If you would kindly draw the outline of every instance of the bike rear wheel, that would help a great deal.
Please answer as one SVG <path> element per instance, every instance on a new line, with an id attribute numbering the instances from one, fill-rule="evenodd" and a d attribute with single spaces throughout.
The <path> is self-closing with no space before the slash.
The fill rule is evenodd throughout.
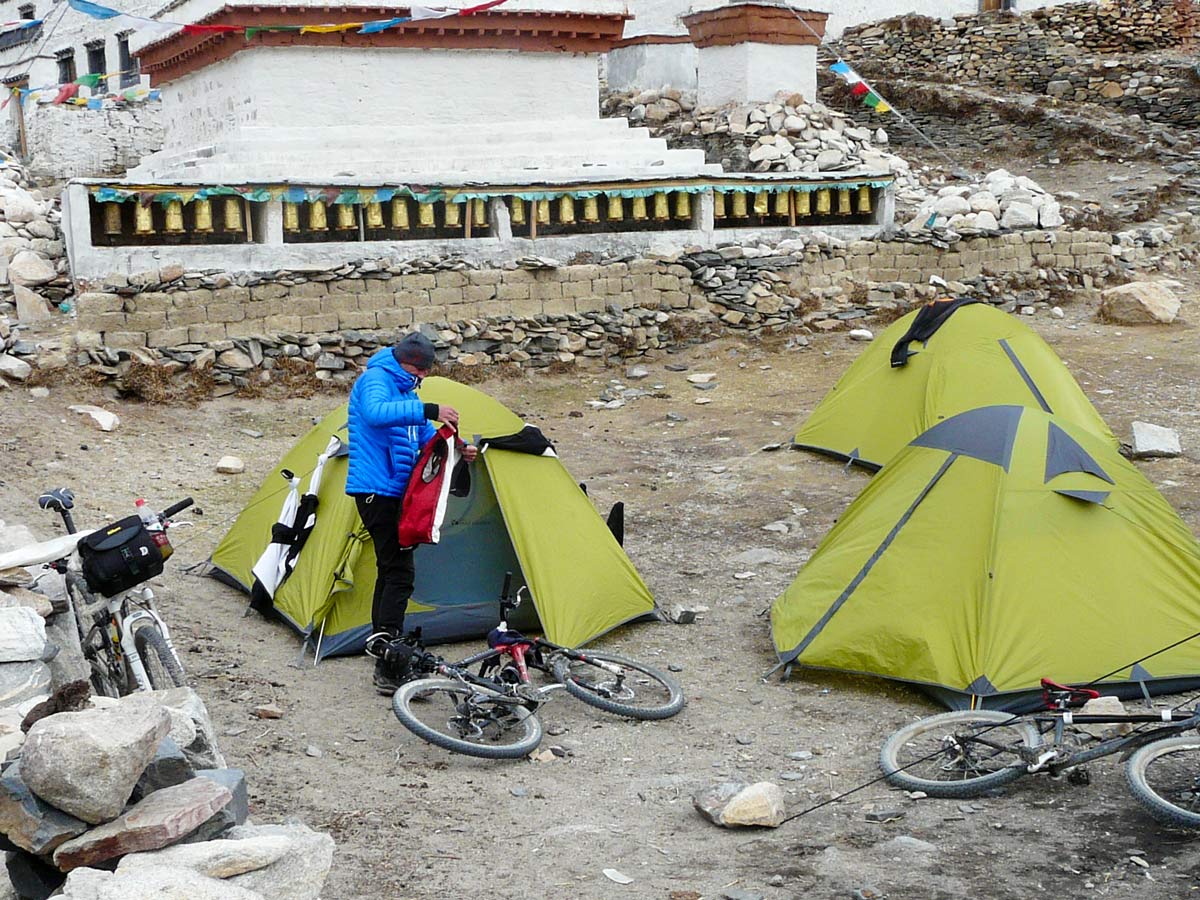
<path id="1" fill-rule="evenodd" d="M 889 783 L 904 789 L 922 791 L 930 796 L 942 798 L 974 797 L 1018 779 L 1027 769 L 1019 749 L 1037 747 L 1042 741 L 1035 725 L 999 711 L 978 710 L 951 712 L 923 719 L 901 728 L 886 741 L 881 751 L 880 765 Z"/>
<path id="2" fill-rule="evenodd" d="M 525 757 L 540 744 L 543 734 L 541 724 L 531 710 L 499 692 L 449 679 L 433 678 L 407 682 L 392 697 L 393 711 L 401 723 L 419 737 L 446 750 L 489 759 L 515 759 Z"/>
<path id="3" fill-rule="evenodd" d="M 553 674 L 570 694 L 583 702 L 610 713 L 643 720 L 660 720 L 676 715 L 686 704 L 681 688 L 675 680 L 654 668 L 617 655 L 597 652 L 580 653 L 582 659 L 560 654 L 554 661 Z M 612 672 L 597 663 L 603 663 L 622 669 L 620 673 Z"/>
<path id="4" fill-rule="evenodd" d="M 1164 824 L 1177 827 L 1200 828 L 1200 736 L 1190 735 L 1169 738 L 1152 742 L 1133 753 L 1127 762 L 1125 772 L 1128 785 L 1135 798 L 1153 817 Z"/>
<path id="5" fill-rule="evenodd" d="M 184 673 L 181 664 L 167 643 L 158 626 L 149 621 L 136 626 L 133 636 L 134 644 L 152 690 L 164 690 L 185 685 Z M 138 690 L 136 679 L 130 670 L 130 691 Z"/>

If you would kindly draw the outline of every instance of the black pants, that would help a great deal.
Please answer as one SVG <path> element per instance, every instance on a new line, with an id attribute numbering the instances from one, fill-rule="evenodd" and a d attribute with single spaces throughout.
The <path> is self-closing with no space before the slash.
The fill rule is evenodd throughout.
<path id="1" fill-rule="evenodd" d="M 405 612 L 414 584 L 415 574 L 413 548 L 401 549 L 398 540 L 398 526 L 402 504 L 402 498 L 370 494 L 355 494 L 354 499 L 360 516 L 373 541 L 377 562 L 377 575 L 372 606 L 372 632 L 388 630 L 398 635 L 403 634 Z"/>

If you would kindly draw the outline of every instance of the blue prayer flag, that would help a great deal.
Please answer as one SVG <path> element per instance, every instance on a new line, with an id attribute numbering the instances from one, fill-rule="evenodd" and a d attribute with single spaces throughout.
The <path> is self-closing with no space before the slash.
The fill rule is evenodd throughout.
<path id="1" fill-rule="evenodd" d="M 68 0 L 68 5 L 76 11 L 98 19 L 111 19 L 123 14 L 120 11 L 84 0 Z"/>

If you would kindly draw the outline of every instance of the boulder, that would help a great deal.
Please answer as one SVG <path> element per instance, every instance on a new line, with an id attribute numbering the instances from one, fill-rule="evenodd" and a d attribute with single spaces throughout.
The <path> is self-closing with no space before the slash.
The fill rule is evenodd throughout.
<path id="1" fill-rule="evenodd" d="M 1180 301 L 1171 288 L 1162 282 L 1147 281 L 1130 283 L 1106 289 L 1101 294 L 1099 314 L 1103 320 L 1121 324 L 1168 324 L 1174 321 L 1180 309 Z"/>
<path id="2" fill-rule="evenodd" d="M 149 852 L 128 855 L 118 864 L 118 871 L 129 871 L 164 866 L 185 868 L 212 878 L 225 879 L 266 868 L 280 860 L 295 849 L 295 842 L 290 836 L 279 834 L 266 834 L 259 836 L 180 844 Z"/>
<path id="3" fill-rule="evenodd" d="M 818 153 L 816 157 L 816 165 L 818 170 L 822 171 L 834 169 L 843 164 L 845 159 L 845 155 L 842 151 L 834 149 L 826 149 Z"/>
<path id="4" fill-rule="evenodd" d="M 0 207 L 3 211 L 4 219 L 9 223 L 25 223 L 30 222 L 38 218 L 40 214 L 39 204 L 29 193 L 20 188 L 7 187 L 0 192 Z"/>
<path id="5" fill-rule="evenodd" d="M 216 468 L 216 472 L 224 474 L 239 474 L 245 471 L 245 462 L 238 457 L 230 455 L 226 455 L 219 458 Z"/>
<path id="6" fill-rule="evenodd" d="M 44 594 L 37 591 L 32 591 L 21 587 L 10 586 L 0 589 L 0 609 L 23 607 L 33 610 L 44 620 L 53 614 L 54 610 L 50 598 Z"/>
<path id="7" fill-rule="evenodd" d="M 1180 439 L 1178 433 L 1172 429 L 1135 420 L 1132 424 L 1133 433 L 1132 458 L 1177 457 L 1182 454 Z"/>
<path id="8" fill-rule="evenodd" d="M 49 692 L 52 680 L 50 667 L 45 663 L 40 661 L 0 664 L 0 708 L 14 706 L 35 697 L 46 696 Z"/>
<path id="9" fill-rule="evenodd" d="M 228 790 L 210 779 L 194 778 L 187 782 L 159 790 L 132 806 L 117 818 L 59 846 L 53 856 L 55 864 L 64 872 L 82 866 L 90 866 L 131 853 L 162 848 L 176 842 L 192 831 L 230 801 L 231 795 Z"/>
<path id="10" fill-rule="evenodd" d="M 139 778 L 132 794 L 132 800 L 137 801 L 158 790 L 183 783 L 194 777 L 196 773 L 178 744 L 169 735 L 162 739 L 153 757 Z"/>
<path id="11" fill-rule="evenodd" d="M 43 321 L 52 317 L 44 299 L 37 293 L 19 284 L 14 284 L 13 289 L 18 321 L 24 323 Z"/>
<path id="12" fill-rule="evenodd" d="M 16 381 L 25 381 L 32 373 L 32 367 L 25 361 L 5 353 L 0 353 L 0 374 Z"/>
<path id="13" fill-rule="evenodd" d="M 26 606 L 0 607 L 0 663 L 37 661 L 44 658 L 47 651 L 47 644 L 44 619 L 37 611 Z"/>
<path id="14" fill-rule="evenodd" d="M 1030 202 L 1015 201 L 1010 204 L 1005 211 L 1000 221 L 1001 227 L 1009 229 L 1024 229 L 1037 227 L 1038 221 L 1038 211 Z"/>
<path id="15" fill-rule="evenodd" d="M 1000 216 L 1001 212 L 999 203 L 995 195 L 987 190 L 980 190 L 971 194 L 968 199 L 971 210 L 977 212 L 988 212 L 996 217 Z"/>
<path id="16" fill-rule="evenodd" d="M 10 774 L 0 779 L 0 834 L 22 849 L 37 855 L 45 855 L 51 853 L 61 844 L 84 833 L 89 827 L 86 823 L 45 803 L 33 794 L 17 774 Z"/>
<path id="17" fill-rule="evenodd" d="M 34 793 L 51 804 L 89 823 L 97 824 L 111 820 L 121 812 L 139 778 L 170 728 L 170 715 L 161 707 L 123 701 L 107 708 L 54 714 L 37 722 L 29 729 L 20 762 L 21 777 Z"/>
<path id="18" fill-rule="evenodd" d="M 229 789 L 234 798 L 228 804 L 200 826 L 187 838 L 185 842 L 207 841 L 225 833 L 231 828 L 245 824 L 249 816 L 248 791 L 244 770 L 231 768 L 197 770 L 196 774 L 200 777 L 210 778 Z"/>
<path id="19" fill-rule="evenodd" d="M 191 687 L 182 687 L 126 698 L 122 702 L 144 703 L 165 707 L 172 717 L 171 736 L 182 749 L 192 766 L 197 769 L 220 769 L 226 766 L 225 760 L 218 748 L 215 730 L 203 701 Z"/>
<path id="20" fill-rule="evenodd" d="M 266 837 L 285 837 L 291 840 L 291 849 L 267 867 L 230 878 L 228 883 L 260 893 L 267 900 L 319 900 L 322 888 L 332 863 L 334 844 L 332 837 L 326 833 L 314 831 L 298 820 L 292 820 L 280 825 L 242 826 L 231 829 L 225 836 L 227 840 L 259 839 Z"/>
<path id="21" fill-rule="evenodd" d="M 137 898 L 153 898 L 157 900 L 263 900 L 261 894 L 232 885 L 221 879 L 211 878 L 184 867 L 161 866 L 149 868 L 118 869 L 116 873 L 90 868 L 79 868 L 70 873 L 57 900 L 133 900 Z"/>
<path id="22" fill-rule="evenodd" d="M 55 266 L 31 250 L 24 249 L 18 251 L 9 262 L 8 267 L 9 279 L 13 284 L 29 286 L 44 284 L 56 279 L 58 274 Z"/>
<path id="23" fill-rule="evenodd" d="M 956 215 L 963 215 L 971 211 L 971 206 L 967 199 L 961 196 L 953 195 L 949 195 L 938 198 L 934 205 L 934 209 L 940 214 L 949 218 Z"/>
<path id="24" fill-rule="evenodd" d="M 1065 220 L 1061 214 L 1061 207 L 1057 200 L 1047 197 L 1039 208 L 1039 224 L 1041 228 L 1046 229 L 1058 228 L 1065 224 Z"/>
<path id="25" fill-rule="evenodd" d="M 738 827 L 753 826 L 776 827 L 782 823 L 786 813 L 782 789 L 770 782 L 760 782 L 749 785 L 743 782 L 727 782 L 718 784 L 696 794 L 693 799 L 693 806 L 709 820 L 725 827 Z"/>

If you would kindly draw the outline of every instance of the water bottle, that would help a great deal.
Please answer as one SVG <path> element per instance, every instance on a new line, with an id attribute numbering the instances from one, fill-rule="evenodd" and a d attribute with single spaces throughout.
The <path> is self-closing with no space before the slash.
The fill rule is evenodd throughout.
<path id="1" fill-rule="evenodd" d="M 134 502 L 138 515 L 159 551 L 164 562 L 173 552 L 173 548 L 170 543 L 163 526 L 157 514 L 149 508 L 144 499 L 139 498 Z"/>

